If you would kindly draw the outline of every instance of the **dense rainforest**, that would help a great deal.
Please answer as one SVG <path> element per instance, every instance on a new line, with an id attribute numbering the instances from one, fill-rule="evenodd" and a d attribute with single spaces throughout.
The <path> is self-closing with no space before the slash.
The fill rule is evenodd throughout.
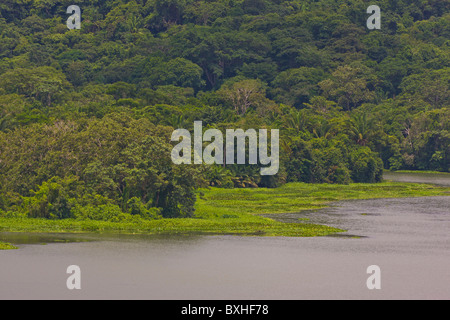
<path id="1" fill-rule="evenodd" d="M 276 187 L 289 182 L 325 183 L 380 182 L 383 169 L 428 170 L 448 172 L 450 161 L 450 0 L 292 0 L 101 0 L 2 0 L 0 4 L 0 216 L 20 215 L 48 218 L 110 219 L 122 215 L 138 215 L 150 219 L 165 217 L 189 217 L 193 215 L 197 188 L 204 186 L 227 188 Z M 204 128 L 280 129 L 280 170 L 276 176 L 261 176 L 256 165 L 174 165 L 170 158 L 171 134 L 177 127 L 192 130 L 194 121 L 202 121 Z M 381 10 L 381 30 L 367 29 L 368 5 L 377 4 Z M 66 22 L 70 15 L 66 11 L 71 4 L 81 8 L 81 29 L 68 30 Z"/>

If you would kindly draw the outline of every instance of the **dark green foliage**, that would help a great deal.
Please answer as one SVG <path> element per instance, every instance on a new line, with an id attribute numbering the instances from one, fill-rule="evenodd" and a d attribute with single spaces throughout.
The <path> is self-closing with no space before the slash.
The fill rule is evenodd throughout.
<path id="1" fill-rule="evenodd" d="M 151 0 L 87 0 L 79 3 L 82 10 L 82 30 L 68 30 L 66 25 L 68 1 L 40 1 L 2 0 L 0 4 L 0 209 L 6 212 L 13 210 L 35 217 L 110 220 L 125 219 L 123 215 L 153 219 L 161 217 L 188 217 L 193 215 L 196 188 L 203 184 L 225 188 L 242 187 L 277 187 L 287 182 L 331 183 L 380 182 L 383 168 L 450 171 L 450 71 L 450 4 L 449 0 L 382 0 L 377 2 L 382 11 L 382 29 L 370 31 L 366 27 L 368 1 L 301 0 L 287 1 L 247 0 Z M 195 120 L 203 121 L 204 128 L 230 129 L 235 128 L 280 129 L 280 172 L 275 176 L 261 177 L 257 166 L 175 166 L 170 159 L 170 133 L 177 128 L 191 129 Z"/>
<path id="2" fill-rule="evenodd" d="M 371 183 L 376 182 L 380 182 L 382 178 L 382 174 L 383 168 L 382 161 L 367 147 L 363 147 L 356 149 L 350 154 L 350 158 L 351 176 L 354 182 L 367 182 Z"/>
<path id="3" fill-rule="evenodd" d="M 74 206 L 74 199 L 77 195 L 76 185 L 77 183 L 77 178 L 69 177 L 62 179 L 58 177 L 54 177 L 47 181 L 43 182 L 36 191 L 32 191 L 31 197 L 25 197 L 21 208 L 29 217 L 38 218 L 45 218 L 56 219 L 73 218 L 74 216 L 72 210 Z"/>

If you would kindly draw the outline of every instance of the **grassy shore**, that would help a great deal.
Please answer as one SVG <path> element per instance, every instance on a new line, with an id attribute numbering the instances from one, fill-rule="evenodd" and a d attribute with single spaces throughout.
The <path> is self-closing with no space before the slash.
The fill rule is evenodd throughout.
<path id="1" fill-rule="evenodd" d="M 275 189 L 221 189 L 215 188 L 199 190 L 195 218 L 146 220 L 137 217 L 119 222 L 99 221 L 81 221 L 72 219 L 56 220 L 21 218 L 0 218 L 0 232 L 49 232 L 53 233 L 102 232 L 113 232 L 135 234 L 182 233 L 217 234 L 308 237 L 315 236 L 322 236 L 344 231 L 328 226 L 305 223 L 284 223 L 265 217 L 261 217 L 260 214 L 272 214 L 292 212 L 326 207 L 330 202 L 353 199 L 389 198 L 450 195 L 450 187 L 440 187 L 423 184 L 388 182 L 374 184 L 360 184 L 340 185 L 291 183 Z"/>
<path id="2" fill-rule="evenodd" d="M 296 212 L 303 210 L 317 209 L 326 207 L 328 203 L 341 200 L 360 199 L 389 198 L 450 195 L 450 187 L 440 187 L 424 184 L 396 182 L 385 182 L 374 184 L 367 184 L 355 183 L 347 185 L 327 184 L 290 183 L 274 189 L 214 189 L 204 190 L 206 196 L 198 201 L 197 214 L 204 217 L 213 214 L 213 216 L 232 215 L 237 213 L 252 214 L 270 214 Z"/>

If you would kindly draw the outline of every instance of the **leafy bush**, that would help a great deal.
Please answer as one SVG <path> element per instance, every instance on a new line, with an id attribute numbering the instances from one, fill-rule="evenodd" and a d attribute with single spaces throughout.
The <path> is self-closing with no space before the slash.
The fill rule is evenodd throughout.
<path id="1" fill-rule="evenodd" d="M 127 201 L 128 210 L 128 214 L 135 216 L 139 216 L 145 219 L 156 219 L 161 217 L 160 212 L 161 214 L 161 208 L 149 207 L 142 203 L 142 202 L 139 198 L 135 197 L 134 197 Z"/>
<path id="2" fill-rule="evenodd" d="M 378 157 L 376 153 L 372 152 L 369 147 L 362 147 L 351 151 L 350 158 L 351 176 L 354 182 L 367 182 L 371 183 L 375 182 L 379 182 L 382 180 L 383 166 L 382 160 Z"/>
<path id="3" fill-rule="evenodd" d="M 63 179 L 58 177 L 54 177 L 39 186 L 37 191 L 32 191 L 32 196 L 23 198 L 22 209 L 26 212 L 29 217 L 36 218 L 61 219 L 73 217 L 73 209 L 75 200 L 76 192 L 75 184 L 77 183 L 78 179 L 74 177 L 68 177 Z"/>
<path id="4" fill-rule="evenodd" d="M 74 209 L 74 218 L 81 220 L 88 220 L 107 221 L 111 221 L 119 216 L 123 213 L 119 206 L 110 203 L 102 205 L 98 205 L 76 206 Z"/>

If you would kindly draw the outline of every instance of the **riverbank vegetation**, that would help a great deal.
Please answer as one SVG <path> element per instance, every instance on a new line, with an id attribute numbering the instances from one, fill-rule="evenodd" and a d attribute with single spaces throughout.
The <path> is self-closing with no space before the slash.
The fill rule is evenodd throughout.
<path id="1" fill-rule="evenodd" d="M 178 234 L 183 233 L 249 235 L 268 236 L 293 236 L 298 237 L 323 236 L 344 231 L 331 226 L 311 224 L 299 219 L 298 223 L 287 223 L 275 221 L 277 213 L 298 212 L 326 207 L 330 202 L 349 199 L 360 199 L 450 195 L 450 187 L 439 187 L 422 184 L 410 184 L 390 182 L 385 182 L 377 184 L 351 184 L 347 185 L 292 183 L 286 184 L 278 188 L 240 189 L 209 188 L 199 190 L 195 213 L 192 218 L 150 218 L 146 215 L 123 214 L 118 208 L 114 214 L 109 213 L 108 219 L 97 219 L 93 217 L 88 218 L 84 217 L 61 219 L 29 218 L 23 214 L 4 214 L 0 219 L 0 231 L 7 232 L 107 232 L 155 234 L 162 233 Z M 267 214 L 272 214 L 274 218 L 267 218 Z"/>
<path id="2" fill-rule="evenodd" d="M 150 231 L 157 225 L 183 225 L 189 230 L 215 229 L 209 223 L 224 229 L 250 231 L 232 223 L 238 220 L 212 217 L 222 211 L 229 216 L 278 210 L 279 199 L 270 197 L 270 192 L 284 192 L 298 183 L 335 184 L 344 190 L 353 183 L 381 183 L 383 169 L 449 171 L 450 145 L 449 39 L 450 5 L 448 1 L 378 0 L 383 19 L 381 30 L 368 30 L 366 26 L 368 1 L 352 0 L 345 2 L 325 0 L 279 1 L 257 0 L 148 0 L 86 0 L 81 3 L 81 30 L 67 30 L 67 1 L 2 0 L 0 7 L 0 214 L 12 219 L 33 218 L 35 223 L 73 223 L 82 230 L 84 225 L 105 224 L 119 219 L 144 221 Z M 260 165 L 192 166 L 172 164 L 170 134 L 177 128 L 192 130 L 194 121 L 202 121 L 204 129 L 280 129 L 280 170 L 276 176 L 260 176 Z M 267 205 L 249 201 L 229 210 L 211 194 L 266 196 Z M 253 231 L 275 223 L 250 214 L 244 217 L 258 225 Z M 222 188 L 204 193 L 213 198 L 204 202 L 198 192 L 208 186 Z M 198 219 L 203 214 L 210 218 Z"/>

